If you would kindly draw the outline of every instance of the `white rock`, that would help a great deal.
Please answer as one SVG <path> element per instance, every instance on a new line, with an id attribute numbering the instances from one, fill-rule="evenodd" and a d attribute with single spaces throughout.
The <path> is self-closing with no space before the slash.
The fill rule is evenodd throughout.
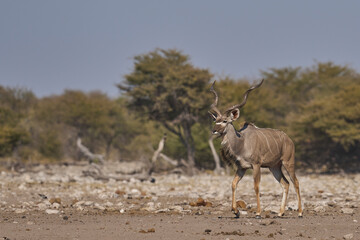
<path id="1" fill-rule="evenodd" d="M 139 195 L 142 193 L 137 189 L 133 189 L 132 188 L 131 193 L 135 195 Z"/>
<path id="2" fill-rule="evenodd" d="M 23 174 L 23 180 L 27 183 L 34 183 L 34 181 L 32 177 L 28 174 Z"/>
<path id="3" fill-rule="evenodd" d="M 100 197 L 98 198 L 103 200 L 109 198 L 109 197 L 106 193 L 102 193 L 98 196 Z"/>
<path id="4" fill-rule="evenodd" d="M 22 206 L 29 207 L 27 206 L 32 206 L 33 204 L 27 202 L 23 202 L 22 205 Z"/>
<path id="5" fill-rule="evenodd" d="M 152 206 L 147 206 L 149 207 L 141 208 L 141 210 L 151 212 L 156 211 L 156 209 Z"/>
<path id="6" fill-rule="evenodd" d="M 18 188 L 20 190 L 26 190 L 27 188 L 25 184 L 26 183 L 23 183 L 19 185 Z"/>
<path id="7" fill-rule="evenodd" d="M 211 214 L 216 215 L 220 215 L 224 213 L 223 211 L 212 211 Z M 187 212 L 188 210 L 183 210 L 183 212 Z M 189 211 L 190 211 L 191 210 L 189 210 Z"/>
<path id="8" fill-rule="evenodd" d="M 53 203 L 52 206 L 52 208 L 57 209 L 59 209 L 60 208 L 60 204 L 58 203 Z"/>
<path id="9" fill-rule="evenodd" d="M 347 234 L 343 236 L 343 239 L 348 240 L 353 239 L 353 234 L 351 233 L 349 234 Z"/>
<path id="10" fill-rule="evenodd" d="M 354 210 L 350 208 L 342 208 L 341 211 L 342 213 L 347 214 L 353 214 L 354 212 Z"/>
<path id="11" fill-rule="evenodd" d="M 138 180 L 134 178 L 130 178 L 129 182 L 132 183 L 136 183 L 140 180 Z"/>
<path id="12" fill-rule="evenodd" d="M 59 210 L 52 209 L 48 209 L 44 211 L 48 214 L 58 214 L 59 212 Z"/>
<path id="13" fill-rule="evenodd" d="M 83 205 L 85 202 L 86 201 L 80 201 L 76 202 L 73 206 L 76 207 Z"/>
<path id="14" fill-rule="evenodd" d="M 278 213 L 279 209 L 279 206 L 268 206 L 264 208 L 264 211 L 270 211 L 272 213 Z"/>
<path id="15" fill-rule="evenodd" d="M 118 212 L 123 213 L 125 213 L 125 211 L 126 210 L 122 209 Z"/>
<path id="16" fill-rule="evenodd" d="M 318 206 L 314 208 L 314 211 L 318 213 L 322 213 L 326 211 L 325 207 L 323 206 Z"/>
<path id="17" fill-rule="evenodd" d="M 183 207 L 179 206 L 170 206 L 169 209 L 174 211 L 177 212 L 182 212 L 184 210 Z"/>
<path id="18" fill-rule="evenodd" d="M 47 205 L 44 203 L 40 203 L 36 206 L 40 209 L 38 210 L 43 210 L 47 209 Z"/>
<path id="19" fill-rule="evenodd" d="M 154 212 L 157 213 L 163 213 L 171 211 L 168 209 L 170 208 L 166 208 L 164 209 L 160 209 Z"/>
<path id="20" fill-rule="evenodd" d="M 15 213 L 20 214 L 25 212 L 27 210 L 23 209 L 17 209 L 16 208 Z"/>
<path id="21" fill-rule="evenodd" d="M 109 185 L 112 185 L 116 183 L 116 180 L 112 178 L 110 178 L 108 182 Z"/>
<path id="22" fill-rule="evenodd" d="M 77 209 L 79 211 L 83 211 L 84 209 L 84 207 L 80 206 L 78 206 Z"/>
<path id="23" fill-rule="evenodd" d="M 289 210 L 294 210 L 298 208 L 298 204 L 297 201 L 290 201 L 289 203 L 288 201 L 287 208 Z"/>
<path id="24" fill-rule="evenodd" d="M 246 211 L 239 211 L 241 215 L 247 215 L 249 213 Z"/>
<path id="25" fill-rule="evenodd" d="M 97 203 L 96 202 L 93 208 L 96 209 L 101 210 L 105 210 L 105 207 L 104 207 Z"/>
<path id="26" fill-rule="evenodd" d="M 86 201 L 86 203 L 85 201 L 83 205 L 85 206 L 89 206 L 93 205 L 93 202 L 91 201 Z"/>
<path id="27" fill-rule="evenodd" d="M 328 202 L 330 201 L 316 201 L 316 206 L 328 206 Z"/>

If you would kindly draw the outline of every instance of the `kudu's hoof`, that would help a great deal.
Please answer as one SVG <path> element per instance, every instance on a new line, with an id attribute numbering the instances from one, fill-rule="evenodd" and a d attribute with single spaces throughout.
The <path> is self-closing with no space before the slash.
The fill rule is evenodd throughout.
<path id="1" fill-rule="evenodd" d="M 298 218 L 303 218 L 303 215 L 299 215 Z"/>
<path id="2" fill-rule="evenodd" d="M 260 215 L 256 215 L 255 218 L 256 219 L 261 219 L 261 216 Z"/>
<path id="3" fill-rule="evenodd" d="M 234 212 L 235 216 L 234 218 L 239 218 L 240 216 L 240 212 L 238 211 L 239 212 Z"/>

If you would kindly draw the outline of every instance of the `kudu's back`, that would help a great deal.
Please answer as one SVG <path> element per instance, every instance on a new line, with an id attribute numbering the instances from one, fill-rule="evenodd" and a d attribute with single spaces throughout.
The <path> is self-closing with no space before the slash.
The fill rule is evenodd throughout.
<path id="1" fill-rule="evenodd" d="M 247 124 L 247 126 L 244 130 L 240 131 L 240 135 L 244 140 L 243 150 L 242 154 L 244 159 L 252 163 L 257 163 L 261 164 L 261 167 L 272 167 L 276 165 L 281 161 L 289 161 L 293 158 L 295 150 L 294 145 L 292 141 L 285 133 L 281 131 L 276 129 L 264 128 L 259 128 L 252 124 Z"/>

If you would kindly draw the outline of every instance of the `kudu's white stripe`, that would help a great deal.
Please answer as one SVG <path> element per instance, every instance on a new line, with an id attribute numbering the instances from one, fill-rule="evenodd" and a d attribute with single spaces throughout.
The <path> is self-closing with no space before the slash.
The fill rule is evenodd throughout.
<path id="1" fill-rule="evenodd" d="M 270 134 L 270 135 L 273 139 L 276 144 L 278 151 L 278 153 L 280 153 L 280 149 L 277 141 L 274 137 L 273 134 Z"/>
<path id="2" fill-rule="evenodd" d="M 259 131 L 264 137 L 266 141 L 269 151 L 274 155 L 275 155 L 272 151 L 268 140 L 265 134 L 261 131 Z"/>

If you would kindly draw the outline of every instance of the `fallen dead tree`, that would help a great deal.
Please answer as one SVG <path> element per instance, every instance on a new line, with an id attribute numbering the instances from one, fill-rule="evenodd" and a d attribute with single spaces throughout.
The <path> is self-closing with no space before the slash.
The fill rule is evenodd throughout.
<path id="1" fill-rule="evenodd" d="M 156 164 L 159 164 L 159 160 L 162 160 L 170 165 L 170 172 L 180 174 L 192 172 L 188 170 L 192 167 L 183 159 L 175 160 L 169 157 L 162 152 L 164 148 L 167 137 L 165 133 L 164 135 L 160 140 L 158 146 L 150 160 L 151 161 L 141 161 L 142 165 L 138 162 L 129 162 L 117 163 L 117 167 L 107 167 L 110 163 L 108 162 L 105 164 L 106 161 L 102 155 L 98 154 L 91 153 L 87 147 L 83 145 L 80 138 L 77 139 L 77 145 L 80 150 L 89 160 L 90 164 L 88 169 L 81 172 L 85 176 L 92 177 L 93 179 L 98 180 L 107 181 L 111 179 L 118 181 L 129 181 L 132 179 L 137 179 L 141 181 L 145 181 L 148 180 L 153 182 L 154 178 L 151 177 L 152 173 L 156 171 Z M 101 165 L 96 164 L 101 162 Z M 111 173 L 108 171 L 109 169 Z"/>
<path id="2" fill-rule="evenodd" d="M 165 143 L 167 136 L 165 133 L 164 135 L 160 141 L 159 140 L 158 148 L 159 149 L 155 150 L 151 160 L 151 166 L 153 169 L 156 162 L 157 162 L 160 157 L 162 159 L 171 165 L 175 167 L 177 167 L 179 164 L 179 162 L 175 160 L 174 160 L 162 153 L 163 149 L 164 149 Z"/>
<path id="3" fill-rule="evenodd" d="M 78 138 L 76 143 L 78 148 L 79 148 L 80 152 L 88 159 L 90 163 L 95 162 L 95 163 L 98 162 L 102 164 L 104 164 L 104 156 L 100 154 L 95 154 L 91 153 L 89 149 L 82 144 L 81 138 Z"/>
<path id="4" fill-rule="evenodd" d="M 142 181 L 148 181 L 155 182 L 155 179 L 151 177 L 148 173 L 149 172 L 145 172 L 137 174 L 119 175 L 115 176 L 111 175 L 104 175 L 100 169 L 98 169 L 94 171 L 93 169 L 89 169 L 82 172 L 83 174 L 83 176 L 87 176 L 91 177 L 96 180 L 107 181 L 108 181 L 111 179 L 118 181 L 129 181 L 132 179 L 136 179 Z"/>
<path id="5" fill-rule="evenodd" d="M 194 172 L 195 171 L 184 159 L 176 160 L 173 159 L 169 157 L 163 153 L 162 152 L 164 148 L 167 137 L 166 132 L 159 142 L 158 147 L 154 152 L 153 157 L 152 155 L 151 161 L 150 174 L 154 171 L 156 167 L 155 166 L 156 164 L 160 159 L 164 161 L 172 166 L 171 172 L 173 173 L 184 174 L 185 172 L 189 174 Z"/>
<path id="6" fill-rule="evenodd" d="M 83 171 L 82 172 L 83 176 L 88 176 L 93 178 L 96 180 L 108 181 L 111 179 L 118 181 L 129 181 L 132 179 L 137 179 L 141 181 L 147 181 L 145 180 L 153 181 L 155 180 L 149 175 L 151 175 L 149 170 L 144 170 L 140 173 L 129 174 L 125 174 L 119 173 L 117 170 L 116 175 L 112 174 L 104 174 L 103 167 L 105 163 L 105 159 L 103 155 L 99 154 L 95 154 L 91 152 L 90 151 L 87 147 L 82 144 L 81 138 L 78 138 L 76 144 L 79 149 L 84 156 L 89 160 L 90 165 L 88 169 Z M 101 164 L 101 166 L 96 164 L 99 163 Z"/>

